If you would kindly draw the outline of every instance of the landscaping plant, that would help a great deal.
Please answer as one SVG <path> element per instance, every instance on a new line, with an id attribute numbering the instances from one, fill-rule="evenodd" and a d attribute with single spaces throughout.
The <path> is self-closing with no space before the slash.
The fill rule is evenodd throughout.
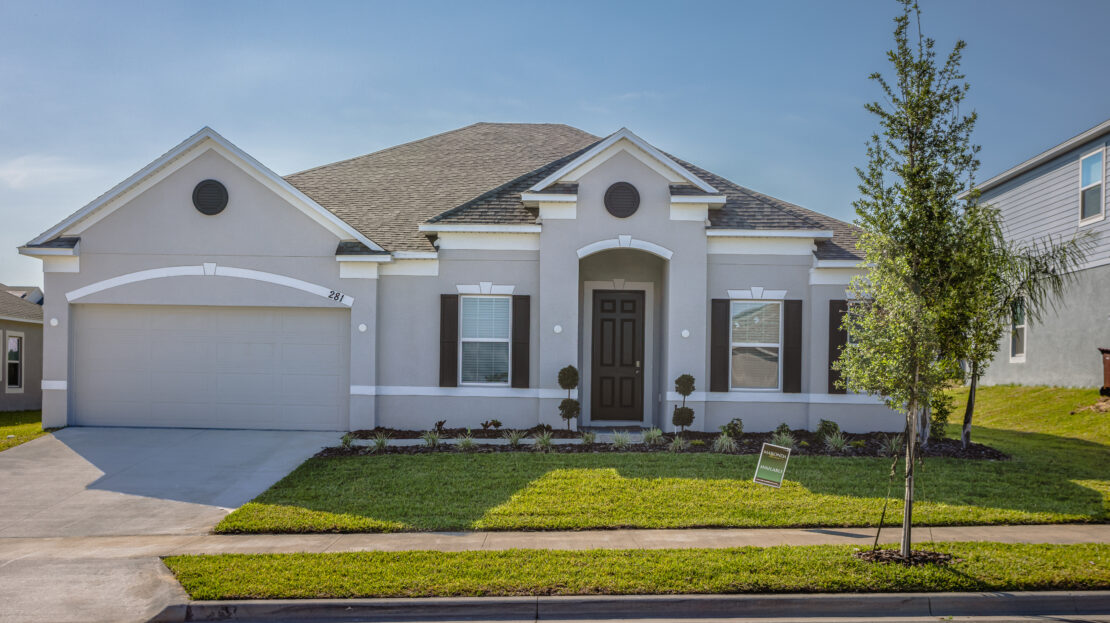
<path id="1" fill-rule="evenodd" d="M 694 420 L 694 412 L 692 408 L 686 407 L 686 400 L 695 390 L 695 381 L 694 377 L 688 374 L 682 374 L 675 381 L 675 391 L 682 396 L 682 406 L 675 406 L 672 418 L 672 423 L 684 432 L 686 427 L 690 426 Z"/>
<path id="2" fill-rule="evenodd" d="M 615 431 L 612 436 L 612 446 L 618 450 L 627 450 L 631 444 L 631 438 L 628 432 L 620 431 Z"/>
<path id="3" fill-rule="evenodd" d="M 502 425 L 502 422 L 496 419 L 492 419 L 481 422 L 482 430 L 488 430 L 491 428 L 495 430 L 500 429 Z"/>
<path id="4" fill-rule="evenodd" d="M 715 438 L 711 447 L 713 452 L 725 454 L 736 452 L 738 449 L 738 445 L 735 439 L 726 432 L 723 432 Z"/>
<path id="5" fill-rule="evenodd" d="M 819 439 L 823 441 L 827 440 L 828 437 L 841 431 L 837 423 L 829 420 L 821 419 L 819 422 L 818 427 L 816 432 Z"/>
<path id="6" fill-rule="evenodd" d="M 388 446 L 390 438 L 389 434 L 384 432 L 378 432 L 374 438 L 371 447 L 371 452 L 384 452 Z"/>
<path id="7" fill-rule="evenodd" d="M 441 421 L 436 421 L 433 428 L 435 432 L 442 436 L 445 432 L 445 428 L 446 420 L 439 420 Z"/>
<path id="8" fill-rule="evenodd" d="M 793 434 L 788 430 L 778 430 L 772 434 L 770 441 L 771 444 L 792 449 L 795 448 L 796 440 Z"/>
<path id="9" fill-rule="evenodd" d="M 642 433 L 643 442 L 649 446 L 654 446 L 662 444 L 665 441 L 663 431 L 655 427 L 647 429 Z"/>
<path id="10" fill-rule="evenodd" d="M 442 439 L 440 433 L 434 430 L 432 431 L 426 431 L 421 434 L 421 439 L 423 440 L 425 447 L 433 449 L 437 448 L 440 446 Z"/>
<path id="11" fill-rule="evenodd" d="M 516 430 L 508 430 L 503 433 L 502 437 L 508 441 L 511 448 L 519 448 L 521 441 L 525 435 L 524 431 Z"/>
<path id="12" fill-rule="evenodd" d="M 583 445 L 589 446 L 592 445 L 596 442 L 596 432 L 592 431 L 584 431 L 581 436 L 582 441 Z"/>
<path id="13" fill-rule="evenodd" d="M 671 441 L 668 447 L 668 452 L 676 453 L 685 451 L 691 445 L 688 441 L 679 435 L 676 435 Z"/>
<path id="14" fill-rule="evenodd" d="M 577 388 L 579 383 L 579 371 L 572 365 L 568 365 L 559 371 L 557 380 L 561 388 L 567 391 L 567 398 L 563 399 L 559 406 L 560 415 L 567 423 L 568 431 L 571 430 L 571 421 L 578 417 L 581 411 L 581 406 L 579 402 L 571 397 L 571 391 Z"/>
<path id="15" fill-rule="evenodd" d="M 541 452 L 549 452 L 553 449 L 552 432 L 548 431 L 544 431 L 534 435 L 534 450 Z"/>
<path id="16" fill-rule="evenodd" d="M 345 433 L 341 439 L 341 446 L 345 449 L 350 450 L 353 446 L 353 439 L 354 439 L 350 433 Z"/>
<path id="17" fill-rule="evenodd" d="M 461 451 L 468 452 L 472 451 L 476 449 L 476 444 L 471 431 L 468 427 L 465 433 L 458 438 L 457 448 Z"/>
<path id="18" fill-rule="evenodd" d="M 825 436 L 823 442 L 826 449 L 833 453 L 842 453 L 848 445 L 848 441 L 838 429 L 837 431 Z"/>
<path id="19" fill-rule="evenodd" d="M 734 440 L 738 440 L 743 434 L 743 423 L 741 418 L 734 418 L 720 428 L 721 432 L 726 434 Z"/>

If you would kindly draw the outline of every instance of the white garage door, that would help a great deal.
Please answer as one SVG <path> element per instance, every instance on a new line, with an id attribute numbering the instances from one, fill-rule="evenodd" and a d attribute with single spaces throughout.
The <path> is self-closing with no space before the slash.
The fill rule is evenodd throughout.
<path id="1" fill-rule="evenodd" d="M 322 430 L 345 430 L 349 390 L 349 311 L 343 310 L 288 308 L 246 308 L 107 305 L 77 305 L 73 323 L 71 409 L 74 423 L 87 426 L 134 426 Z"/>

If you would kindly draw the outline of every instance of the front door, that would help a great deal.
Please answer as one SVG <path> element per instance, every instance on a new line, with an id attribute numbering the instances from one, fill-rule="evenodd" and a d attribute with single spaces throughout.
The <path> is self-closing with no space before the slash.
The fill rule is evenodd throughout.
<path id="1" fill-rule="evenodd" d="M 593 294 L 591 367 L 592 371 L 590 419 L 594 421 L 643 421 L 644 319 L 645 295 L 643 291 L 627 291 L 595 290 Z"/>

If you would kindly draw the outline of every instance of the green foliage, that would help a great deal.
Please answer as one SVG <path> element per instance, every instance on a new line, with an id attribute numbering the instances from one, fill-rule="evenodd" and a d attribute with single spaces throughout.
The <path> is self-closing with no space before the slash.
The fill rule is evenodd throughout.
<path id="1" fill-rule="evenodd" d="M 674 453 L 682 452 L 688 449 L 691 443 L 679 435 L 676 435 L 668 445 L 668 451 Z"/>
<path id="2" fill-rule="evenodd" d="M 785 433 L 791 433 L 792 429 L 790 427 L 788 423 L 783 422 L 773 431 L 778 434 Z"/>
<path id="3" fill-rule="evenodd" d="M 476 450 L 476 444 L 470 429 L 468 428 L 465 433 L 460 436 L 456 445 L 459 450 L 465 452 L 470 452 Z"/>
<path id="4" fill-rule="evenodd" d="M 786 431 L 776 431 L 771 437 L 770 442 L 771 444 L 788 448 L 795 448 L 796 440 L 793 434 L 788 430 Z"/>
<path id="5" fill-rule="evenodd" d="M 704 440 L 700 439 L 690 440 L 690 446 L 693 447 L 703 447 L 706 445 Z"/>
<path id="6" fill-rule="evenodd" d="M 735 439 L 725 430 L 713 440 L 711 448 L 712 452 L 728 454 L 727 453 L 735 453 L 738 449 L 738 445 Z"/>
<path id="7" fill-rule="evenodd" d="M 743 422 L 741 418 L 734 418 L 720 428 L 721 432 L 727 435 L 734 440 L 737 440 L 741 438 L 743 434 Z"/>
<path id="8" fill-rule="evenodd" d="M 571 398 L 565 398 L 560 402 L 559 407 L 560 416 L 566 421 L 568 430 L 571 430 L 570 422 L 579 416 L 581 409 L 579 401 Z"/>
<path id="9" fill-rule="evenodd" d="M 372 453 L 380 453 L 385 451 L 388 447 L 390 439 L 390 434 L 383 432 L 377 432 L 370 447 Z"/>
<path id="10" fill-rule="evenodd" d="M 525 436 L 525 432 L 518 430 L 507 430 L 501 436 L 508 441 L 511 448 L 519 448 L 522 440 Z"/>
<path id="11" fill-rule="evenodd" d="M 544 431 L 534 435 L 534 449 L 539 452 L 550 452 L 554 446 L 553 441 L 552 432 L 548 431 Z"/>
<path id="12" fill-rule="evenodd" d="M 568 391 L 568 392 L 578 387 L 579 381 L 579 373 L 576 367 L 572 365 L 568 365 L 560 370 L 558 373 L 558 382 L 561 388 Z"/>
<path id="13" fill-rule="evenodd" d="M 930 411 L 932 435 L 937 436 L 944 436 L 948 426 L 950 417 L 955 408 L 952 398 L 947 392 L 936 392 L 931 396 L 930 403 Z"/>
<path id="14" fill-rule="evenodd" d="M 421 434 L 421 439 L 423 440 L 425 447 L 433 449 L 439 447 L 442 441 L 442 437 L 440 433 L 435 431 L 426 431 Z"/>
<path id="15" fill-rule="evenodd" d="M 684 432 L 686 427 L 690 426 L 694 420 L 694 412 L 692 408 L 683 406 L 677 406 L 676 404 L 672 417 L 672 421 L 673 425 L 680 427 Z"/>
<path id="16" fill-rule="evenodd" d="M 665 442 L 663 431 L 655 427 L 643 430 L 642 437 L 644 443 L 649 446 L 655 446 Z"/>
<path id="17" fill-rule="evenodd" d="M 904 446 L 904 440 L 903 435 L 899 434 L 897 435 L 889 435 L 885 436 L 881 443 L 882 452 L 885 456 L 892 457 L 900 453 Z"/>
<path id="18" fill-rule="evenodd" d="M 695 383 L 695 379 L 692 375 L 686 374 L 681 374 L 675 381 L 675 390 L 678 394 L 682 395 L 684 399 L 692 394 L 696 390 Z"/>
<path id="19" fill-rule="evenodd" d="M 821 419 L 819 422 L 818 427 L 816 432 L 818 437 L 823 440 L 827 440 L 831 435 L 839 433 L 840 429 L 837 423 L 829 420 Z"/>
<path id="20" fill-rule="evenodd" d="M 850 441 L 849 445 L 854 448 L 858 449 L 862 449 L 866 447 L 866 442 L 863 440 Z"/>
<path id="21" fill-rule="evenodd" d="M 341 446 L 345 449 L 351 449 L 353 446 L 353 441 L 354 439 L 350 433 L 345 433 L 341 439 Z"/>
<path id="22" fill-rule="evenodd" d="M 590 446 L 596 443 L 596 432 L 592 431 L 586 431 L 582 433 L 581 437 L 583 445 Z"/>
<path id="23" fill-rule="evenodd" d="M 844 435 L 838 430 L 823 437 L 823 442 L 826 449 L 834 453 L 841 453 L 847 448 L 848 442 Z"/>
<path id="24" fill-rule="evenodd" d="M 0 412 L 0 451 L 16 446 L 48 433 L 49 431 L 43 430 L 41 426 L 41 411 L 19 411 L 15 412 Z"/>
<path id="25" fill-rule="evenodd" d="M 629 448 L 631 444 L 631 437 L 627 432 L 621 431 L 615 431 L 612 436 L 612 444 L 615 449 L 620 450 L 625 450 Z"/>

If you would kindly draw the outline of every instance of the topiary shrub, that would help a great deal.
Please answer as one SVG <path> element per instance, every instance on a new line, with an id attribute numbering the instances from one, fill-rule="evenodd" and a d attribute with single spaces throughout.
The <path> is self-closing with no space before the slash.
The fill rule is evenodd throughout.
<path id="1" fill-rule="evenodd" d="M 692 408 L 686 407 L 686 400 L 695 390 L 695 381 L 694 377 L 688 374 L 684 374 L 675 379 L 675 391 L 683 397 L 681 406 L 675 406 L 672 418 L 672 423 L 684 432 L 686 427 L 690 426 L 694 420 L 694 412 Z"/>
<path id="2" fill-rule="evenodd" d="M 818 426 L 816 433 L 819 438 L 823 440 L 827 440 L 832 436 L 841 432 L 837 423 L 829 420 L 821 419 Z"/>
<path id="3" fill-rule="evenodd" d="M 561 401 L 559 408 L 560 416 L 567 422 L 568 430 L 571 430 L 571 421 L 578 417 L 581 411 L 581 407 L 579 402 L 571 397 L 571 391 L 577 388 L 579 383 L 579 373 L 575 366 L 569 365 L 559 370 L 557 379 L 561 388 L 567 391 L 567 398 Z"/>
<path id="4" fill-rule="evenodd" d="M 570 422 L 579 416 L 581 408 L 579 401 L 571 398 L 565 398 L 560 402 L 559 409 L 560 415 L 567 423 L 569 431 L 570 429 Z"/>
<path id="5" fill-rule="evenodd" d="M 721 432 L 729 436 L 733 440 L 739 439 L 743 434 L 743 423 L 741 418 L 734 418 L 725 425 L 720 427 Z"/>

